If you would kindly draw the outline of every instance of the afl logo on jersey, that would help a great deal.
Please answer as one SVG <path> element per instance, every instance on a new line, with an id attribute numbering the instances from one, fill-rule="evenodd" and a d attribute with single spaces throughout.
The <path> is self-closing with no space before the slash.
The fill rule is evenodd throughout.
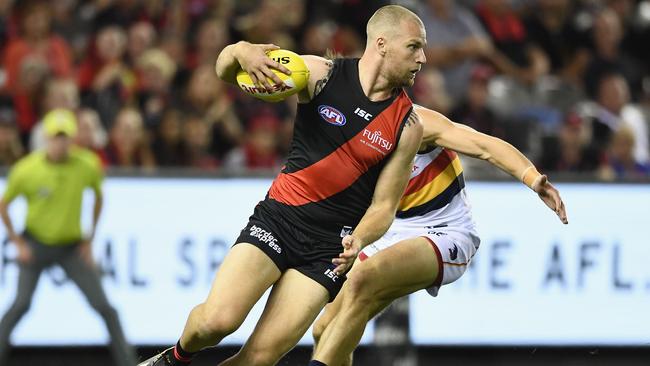
<path id="1" fill-rule="evenodd" d="M 346 118 L 341 112 L 334 108 L 330 106 L 324 105 L 320 105 L 318 108 L 318 112 L 323 119 L 330 124 L 338 126 L 342 126 L 346 124 Z"/>

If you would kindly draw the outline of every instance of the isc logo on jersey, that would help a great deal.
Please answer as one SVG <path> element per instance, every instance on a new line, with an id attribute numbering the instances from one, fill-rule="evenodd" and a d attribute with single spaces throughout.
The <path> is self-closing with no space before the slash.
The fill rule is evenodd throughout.
<path id="1" fill-rule="evenodd" d="M 342 126 L 346 124 L 346 117 L 339 111 L 335 108 L 330 106 L 324 105 L 320 105 L 318 108 L 318 112 L 323 120 L 333 125 Z"/>
<path id="2" fill-rule="evenodd" d="M 266 101 L 275 102 L 283 100 L 289 96 L 297 93 L 301 90 L 306 87 L 309 79 L 309 71 L 303 59 L 295 53 L 287 50 L 280 49 L 271 51 L 267 54 L 270 58 L 286 67 L 291 71 L 291 75 L 287 75 L 276 70 L 272 70 L 283 82 L 283 84 L 272 84 L 272 90 L 270 91 L 255 85 L 247 72 L 243 70 L 239 70 L 236 76 L 237 83 L 241 90 L 252 96 Z"/>

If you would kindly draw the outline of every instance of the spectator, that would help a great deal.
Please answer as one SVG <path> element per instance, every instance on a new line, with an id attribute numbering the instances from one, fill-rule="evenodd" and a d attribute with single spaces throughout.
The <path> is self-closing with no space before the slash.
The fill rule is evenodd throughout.
<path id="1" fill-rule="evenodd" d="M 84 100 L 98 112 L 103 123 L 110 128 L 109 122 L 114 120 L 116 112 L 132 98 L 136 87 L 136 76 L 124 60 L 127 43 L 126 33 L 119 27 L 113 26 L 101 29 L 96 38 L 94 52 L 89 55 L 80 67 L 78 83 L 84 95 Z"/>
<path id="2" fill-rule="evenodd" d="M 82 3 L 77 0 L 67 0 L 63 1 L 50 1 L 51 14 L 52 20 L 52 31 L 65 39 L 71 49 L 72 57 L 75 63 L 81 60 L 87 49 L 89 40 L 91 39 L 92 32 L 93 10 L 94 4 L 88 2 Z"/>
<path id="3" fill-rule="evenodd" d="M 104 150 L 108 139 L 107 134 L 102 125 L 97 112 L 90 108 L 83 108 L 77 112 L 77 119 L 78 125 L 77 134 L 74 141 L 76 145 L 91 151 L 98 155 L 98 156 L 104 165 L 108 163 L 106 154 Z"/>
<path id="4" fill-rule="evenodd" d="M 647 163 L 641 163 L 636 160 L 634 156 L 635 136 L 634 132 L 628 127 L 622 127 L 613 134 L 611 141 L 607 149 L 606 158 L 599 171 L 601 179 L 605 180 L 624 179 L 633 179 L 646 178 L 650 176 L 650 165 Z"/>
<path id="5" fill-rule="evenodd" d="M 278 135 L 281 122 L 275 117 L 271 115 L 260 115 L 252 121 L 248 130 L 246 142 L 243 147 L 236 149 L 228 156 L 227 165 L 232 168 L 263 169 L 278 168 L 280 161 L 277 147 Z"/>
<path id="6" fill-rule="evenodd" d="M 588 40 L 586 35 L 575 26 L 573 16 L 573 3 L 569 0 L 538 0 L 529 15 L 525 20 L 526 31 L 532 43 L 536 45 L 548 56 L 550 64 L 550 72 L 558 75 L 573 85 L 582 86 L 582 76 L 589 60 Z"/>
<path id="7" fill-rule="evenodd" d="M 210 150 L 211 141 L 212 137 L 209 131 L 210 126 L 205 122 L 201 116 L 195 114 L 189 116 L 185 121 L 183 127 L 183 142 L 185 146 L 186 167 L 196 168 L 204 170 L 215 170 L 218 165 L 217 159 L 211 155 Z"/>
<path id="8" fill-rule="evenodd" d="M 522 21 L 512 8 L 508 0 L 481 0 L 477 8 L 477 12 L 486 29 L 494 42 L 496 50 L 488 54 L 488 58 L 500 72 L 526 85 L 531 85 L 548 72 L 549 66 L 548 58 L 541 49 L 530 41 Z"/>
<path id="9" fill-rule="evenodd" d="M 420 71 L 413 87 L 413 92 L 414 100 L 419 104 L 423 106 L 434 110 L 446 115 L 450 110 L 452 103 L 451 99 L 447 93 L 445 86 L 445 81 L 442 75 L 437 69 L 430 67 L 426 67 Z"/>
<path id="10" fill-rule="evenodd" d="M 137 97 L 139 106 L 143 115 L 147 129 L 153 128 L 159 124 L 164 110 L 171 104 L 173 99 L 171 83 L 176 72 L 176 66 L 172 59 L 164 52 L 158 49 L 151 49 L 144 52 L 137 61 L 137 71 L 139 78 L 138 93 Z"/>
<path id="11" fill-rule="evenodd" d="M 590 130 L 588 125 L 581 116 L 574 112 L 568 113 L 559 129 L 558 135 L 549 137 L 544 140 L 542 146 L 542 156 L 539 164 L 540 168 L 547 171 L 580 173 L 581 172 L 595 172 L 602 158 L 596 146 L 592 143 Z"/>
<path id="12" fill-rule="evenodd" d="M 14 0 L 1 0 L 0 3 L 0 48 L 4 47 L 9 36 L 11 12 L 13 3 Z M 3 87 L 0 85 L 0 89 Z"/>
<path id="13" fill-rule="evenodd" d="M 12 96 L 17 115 L 17 122 L 23 144 L 27 142 L 30 130 L 38 118 L 37 101 L 44 85 L 46 78 L 50 75 L 64 77 L 72 74 L 73 68 L 70 50 L 64 39 L 50 32 L 50 9 L 48 3 L 41 1 L 24 1 L 17 9 L 20 21 L 20 29 L 19 36 L 11 40 L 7 46 L 4 55 L 4 66 L 6 74 L 5 90 Z"/>
<path id="14" fill-rule="evenodd" d="M 141 21 L 132 25 L 129 29 L 128 34 L 127 49 L 128 59 L 131 65 L 134 66 L 139 58 L 149 49 L 155 46 L 157 34 L 155 29 L 149 22 Z"/>
<path id="15" fill-rule="evenodd" d="M 156 128 L 152 147 L 156 162 L 160 167 L 180 167 L 184 165 L 187 160 L 185 156 L 186 152 L 185 145 L 183 138 L 183 128 L 181 111 L 177 109 L 167 109 L 164 113 L 160 124 Z"/>
<path id="16" fill-rule="evenodd" d="M 647 45 L 650 34 L 650 18 L 645 11 L 650 3 L 646 0 L 642 1 L 624 0 L 607 0 L 608 6 L 618 14 L 621 23 L 624 29 L 624 34 L 621 46 L 625 53 L 633 57 L 643 69 L 646 79 L 650 74 L 650 49 Z M 645 92 L 650 94 L 647 90 Z"/>
<path id="17" fill-rule="evenodd" d="M 361 36 L 357 33 L 349 26 L 341 26 L 329 20 L 306 25 L 304 33 L 301 39 L 300 48 L 304 54 L 322 55 L 326 57 L 331 57 L 330 53 L 344 55 L 350 57 L 360 57 L 365 46 Z"/>
<path id="18" fill-rule="evenodd" d="M 186 47 L 187 49 L 185 38 L 174 34 L 167 34 L 161 37 L 159 48 L 167 54 L 176 65 L 176 71 L 175 76 L 172 82 L 172 88 L 175 90 L 183 90 L 191 76 L 192 71 L 186 64 Z"/>
<path id="19" fill-rule="evenodd" d="M 488 104 L 488 84 L 492 74 L 492 70 L 486 66 L 477 66 L 472 72 L 471 78 L 465 95 L 459 105 L 451 112 L 450 116 L 453 121 L 465 124 L 480 132 L 501 138 L 505 136 L 503 126 L 499 124 L 495 113 Z"/>
<path id="20" fill-rule="evenodd" d="M 612 134 L 622 127 L 626 126 L 634 132 L 635 139 L 634 150 L 634 156 L 637 162 L 644 164 L 648 162 L 650 157 L 648 130 L 648 124 L 642 112 L 636 107 L 630 103 L 630 94 L 628 85 L 625 78 L 622 75 L 614 73 L 603 76 L 599 81 L 598 86 L 598 91 L 596 103 L 591 105 L 591 111 L 593 135 L 594 142 L 603 150 L 609 145 Z"/>
<path id="21" fill-rule="evenodd" d="M 321 21 L 313 23 L 307 25 L 300 44 L 300 48 L 304 54 L 311 54 L 324 56 L 330 50 L 335 50 L 332 46 L 332 42 L 334 35 L 338 28 L 335 22 L 329 21 Z"/>
<path id="22" fill-rule="evenodd" d="M 122 108 L 118 113 L 110 131 L 109 142 L 106 153 L 108 163 L 112 166 L 125 167 L 131 167 L 154 168 L 155 162 L 146 135 L 141 114 L 137 109 L 129 108 Z"/>
<path id="23" fill-rule="evenodd" d="M 296 49 L 295 44 L 295 38 L 291 36 L 293 31 L 304 22 L 305 7 L 304 0 L 261 0 L 256 8 L 252 11 L 238 18 L 233 27 L 240 33 L 241 38 L 256 43 L 274 43 L 284 48 L 291 49 Z"/>
<path id="24" fill-rule="evenodd" d="M 224 20 L 217 18 L 212 18 L 202 21 L 198 29 L 192 52 L 188 54 L 187 61 L 188 67 L 195 68 L 201 65 L 209 65 L 213 66 L 216 61 L 216 58 L 220 50 L 230 43 L 229 32 L 227 24 Z"/>
<path id="25" fill-rule="evenodd" d="M 595 97 L 598 92 L 598 83 L 606 74 L 618 73 L 624 76 L 627 81 L 628 87 L 632 84 L 632 92 L 635 97 L 639 95 L 641 87 L 640 83 L 642 74 L 640 67 L 634 59 L 626 54 L 622 48 L 623 30 L 620 20 L 612 10 L 604 9 L 595 16 L 592 32 L 592 38 L 594 50 L 590 61 L 584 75 L 584 83 L 588 93 L 591 97 Z"/>
<path id="26" fill-rule="evenodd" d="M 439 69 L 444 77 L 445 87 L 452 100 L 456 102 L 462 97 L 467 88 L 472 70 L 477 64 L 478 60 L 492 52 L 493 48 L 491 41 L 478 20 L 471 12 L 450 0 L 426 0 L 420 7 L 419 14 L 425 26 L 426 31 L 429 36 L 426 51 L 428 64 L 432 65 Z"/>
<path id="27" fill-rule="evenodd" d="M 4 65 L 7 77 L 6 86 L 10 93 L 19 93 L 23 90 L 20 80 L 20 70 L 24 62 L 28 60 L 33 62 L 38 61 L 47 66 L 48 71 L 58 77 L 71 76 L 73 69 L 72 59 L 69 47 L 65 40 L 51 32 L 50 7 L 46 1 L 24 1 L 19 9 L 21 30 L 20 36 L 10 41 L 5 52 Z"/>
<path id="28" fill-rule="evenodd" d="M 45 86 L 45 90 L 40 109 L 42 116 L 51 110 L 60 108 L 75 111 L 79 108 L 80 100 L 78 88 L 72 79 L 68 78 L 57 78 L 48 80 Z M 30 134 L 29 147 L 31 151 L 42 149 L 46 143 L 46 136 L 43 130 L 42 121 L 38 121 L 33 127 Z"/>
<path id="29" fill-rule="evenodd" d="M 251 145 L 261 146 L 259 135 L 276 139 L 268 142 L 275 154 L 258 154 L 280 160 L 288 153 L 293 130 L 291 118 L 295 112 L 290 101 L 272 104 L 249 98 L 240 98 L 239 92 L 216 81 L 214 73 L 214 57 L 230 37 L 259 41 L 276 42 L 304 53 L 324 55 L 328 50 L 355 57 L 362 49 L 364 33 L 363 22 L 358 22 L 389 1 L 365 2 L 355 0 L 329 2 L 274 0 L 236 2 L 231 0 L 157 1 L 153 0 L 49 1 L 40 0 L 0 1 L 0 42 L 4 47 L 0 55 L 7 74 L 4 85 L 0 68 L 0 85 L 12 104 L 21 146 L 43 147 L 40 117 L 51 108 L 79 109 L 79 104 L 91 108 L 78 116 L 93 121 L 97 113 L 104 130 L 111 131 L 118 112 L 132 105 L 141 116 L 144 128 L 140 143 L 146 145 L 130 165 L 158 161 L 161 166 L 190 165 L 212 167 L 217 164 L 189 163 L 202 160 L 188 157 L 187 137 L 202 129 L 209 133 L 207 154 L 221 166 L 237 160 L 241 166 L 268 166 L 267 162 L 249 164 L 246 155 L 257 156 Z M 409 2 L 419 11 L 429 35 L 427 48 L 428 66 L 422 70 L 411 93 L 414 100 L 483 132 L 506 138 L 514 145 L 525 134 L 525 143 L 539 148 L 530 128 L 544 128 L 550 142 L 559 143 L 571 129 L 589 134 L 592 140 L 575 165 L 567 149 L 546 147 L 544 161 L 563 170 L 591 170 L 605 158 L 611 138 L 625 125 L 635 131 L 634 157 L 642 165 L 648 158 L 648 124 L 632 101 L 650 104 L 650 88 L 642 88 L 650 78 L 650 48 L 646 46 L 650 23 L 642 10 L 648 1 L 620 0 L 516 0 L 426 0 Z M 562 113 L 572 109 L 586 91 L 594 102 L 584 102 L 586 118 L 579 129 L 560 123 Z M 112 142 L 109 146 L 95 145 L 115 165 L 117 149 Z M 540 123 L 514 124 L 514 115 L 534 115 Z M 203 123 L 184 128 L 183 115 L 193 115 Z M 506 77 L 488 78 L 484 72 L 484 63 Z M 276 120 L 277 128 L 260 128 L 260 119 Z M 193 138 L 193 151 L 201 152 L 203 141 Z M 89 147 L 93 144 L 90 134 L 79 143 Z M 612 75 L 624 76 L 626 83 L 610 80 Z M 65 79 L 76 76 L 77 86 Z M 553 77 L 544 77 L 547 67 Z M 96 130 L 91 121 L 87 130 Z"/>
<path id="30" fill-rule="evenodd" d="M 0 166 L 10 166 L 23 156 L 24 152 L 15 123 L 15 114 L 9 107 L 2 107 L 0 110 Z"/>
<path id="31" fill-rule="evenodd" d="M 244 140 L 242 124 L 234 108 L 233 102 L 227 91 L 227 85 L 217 78 L 212 66 L 202 65 L 194 71 L 187 87 L 185 109 L 189 112 L 201 116 L 210 128 L 208 132 L 212 134 L 212 151 L 217 158 L 221 159 L 234 147 Z"/>
<path id="32" fill-rule="evenodd" d="M 95 8 L 96 14 L 94 21 L 95 29 L 102 29 L 106 27 L 115 26 L 119 27 L 123 29 L 127 29 L 133 24 L 145 16 L 145 13 L 142 1 L 124 0 L 111 0 L 109 1 L 97 1 L 96 10 Z"/>

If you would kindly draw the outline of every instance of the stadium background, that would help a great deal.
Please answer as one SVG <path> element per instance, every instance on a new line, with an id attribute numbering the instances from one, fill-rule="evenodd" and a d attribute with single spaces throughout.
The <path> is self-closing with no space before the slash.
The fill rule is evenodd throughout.
<path id="1" fill-rule="evenodd" d="M 413 9 L 422 17 L 428 30 L 427 63 L 410 92 L 414 100 L 482 131 L 506 139 L 525 153 L 561 187 L 572 223 L 564 229 L 527 189 L 482 163 L 464 159 L 469 192 L 484 240 L 471 272 L 458 283 L 445 288 L 436 300 L 417 294 L 370 326 L 358 355 L 358 364 L 409 365 L 421 364 L 488 365 L 643 365 L 650 361 L 650 318 L 646 313 L 650 293 L 649 252 L 646 232 L 650 201 L 649 129 L 650 87 L 650 1 L 618 0 L 458 0 L 446 21 L 440 20 L 452 0 L 396 1 Z M 359 55 L 365 43 L 364 24 L 374 10 L 388 1 L 248 0 L 93 0 L 21 1 L 0 0 L 0 85 L 0 164 L 7 169 L 24 154 L 43 145 L 39 121 L 45 112 L 58 106 L 78 111 L 81 145 L 96 151 L 107 167 L 106 210 L 94 248 L 110 298 L 120 312 L 127 334 L 144 356 L 175 340 L 189 307 L 206 295 L 210 277 L 255 203 L 261 198 L 289 148 L 294 101 L 274 104 L 259 102 L 216 80 L 213 69 L 217 53 L 227 44 L 241 39 L 277 45 L 303 53 L 322 54 L 329 49 L 351 56 Z M 13 338 L 18 344 L 11 365 L 110 365 L 105 332 L 76 290 L 55 271 L 42 279 L 31 313 L 22 321 Z M 4 238 L 0 263 L 0 309 L 5 310 L 15 290 L 14 250 Z M 225 346 L 198 359 L 199 366 L 233 353 L 251 328 L 247 326 Z M 309 353 L 308 337 L 281 364 L 305 364 Z M 11 213 L 20 218 L 23 208 L 19 202 Z"/>

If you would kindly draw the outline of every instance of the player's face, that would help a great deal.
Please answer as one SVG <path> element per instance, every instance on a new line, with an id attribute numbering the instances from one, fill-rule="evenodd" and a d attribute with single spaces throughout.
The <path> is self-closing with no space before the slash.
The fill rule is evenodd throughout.
<path id="1" fill-rule="evenodd" d="M 422 25 L 414 21 L 404 21 L 402 28 L 388 43 L 387 54 L 387 63 L 390 68 L 388 75 L 389 81 L 397 87 L 409 87 L 413 85 L 416 73 L 420 70 L 422 65 L 426 62 L 426 57 L 424 53 L 424 47 L 426 44 L 426 34 Z"/>

